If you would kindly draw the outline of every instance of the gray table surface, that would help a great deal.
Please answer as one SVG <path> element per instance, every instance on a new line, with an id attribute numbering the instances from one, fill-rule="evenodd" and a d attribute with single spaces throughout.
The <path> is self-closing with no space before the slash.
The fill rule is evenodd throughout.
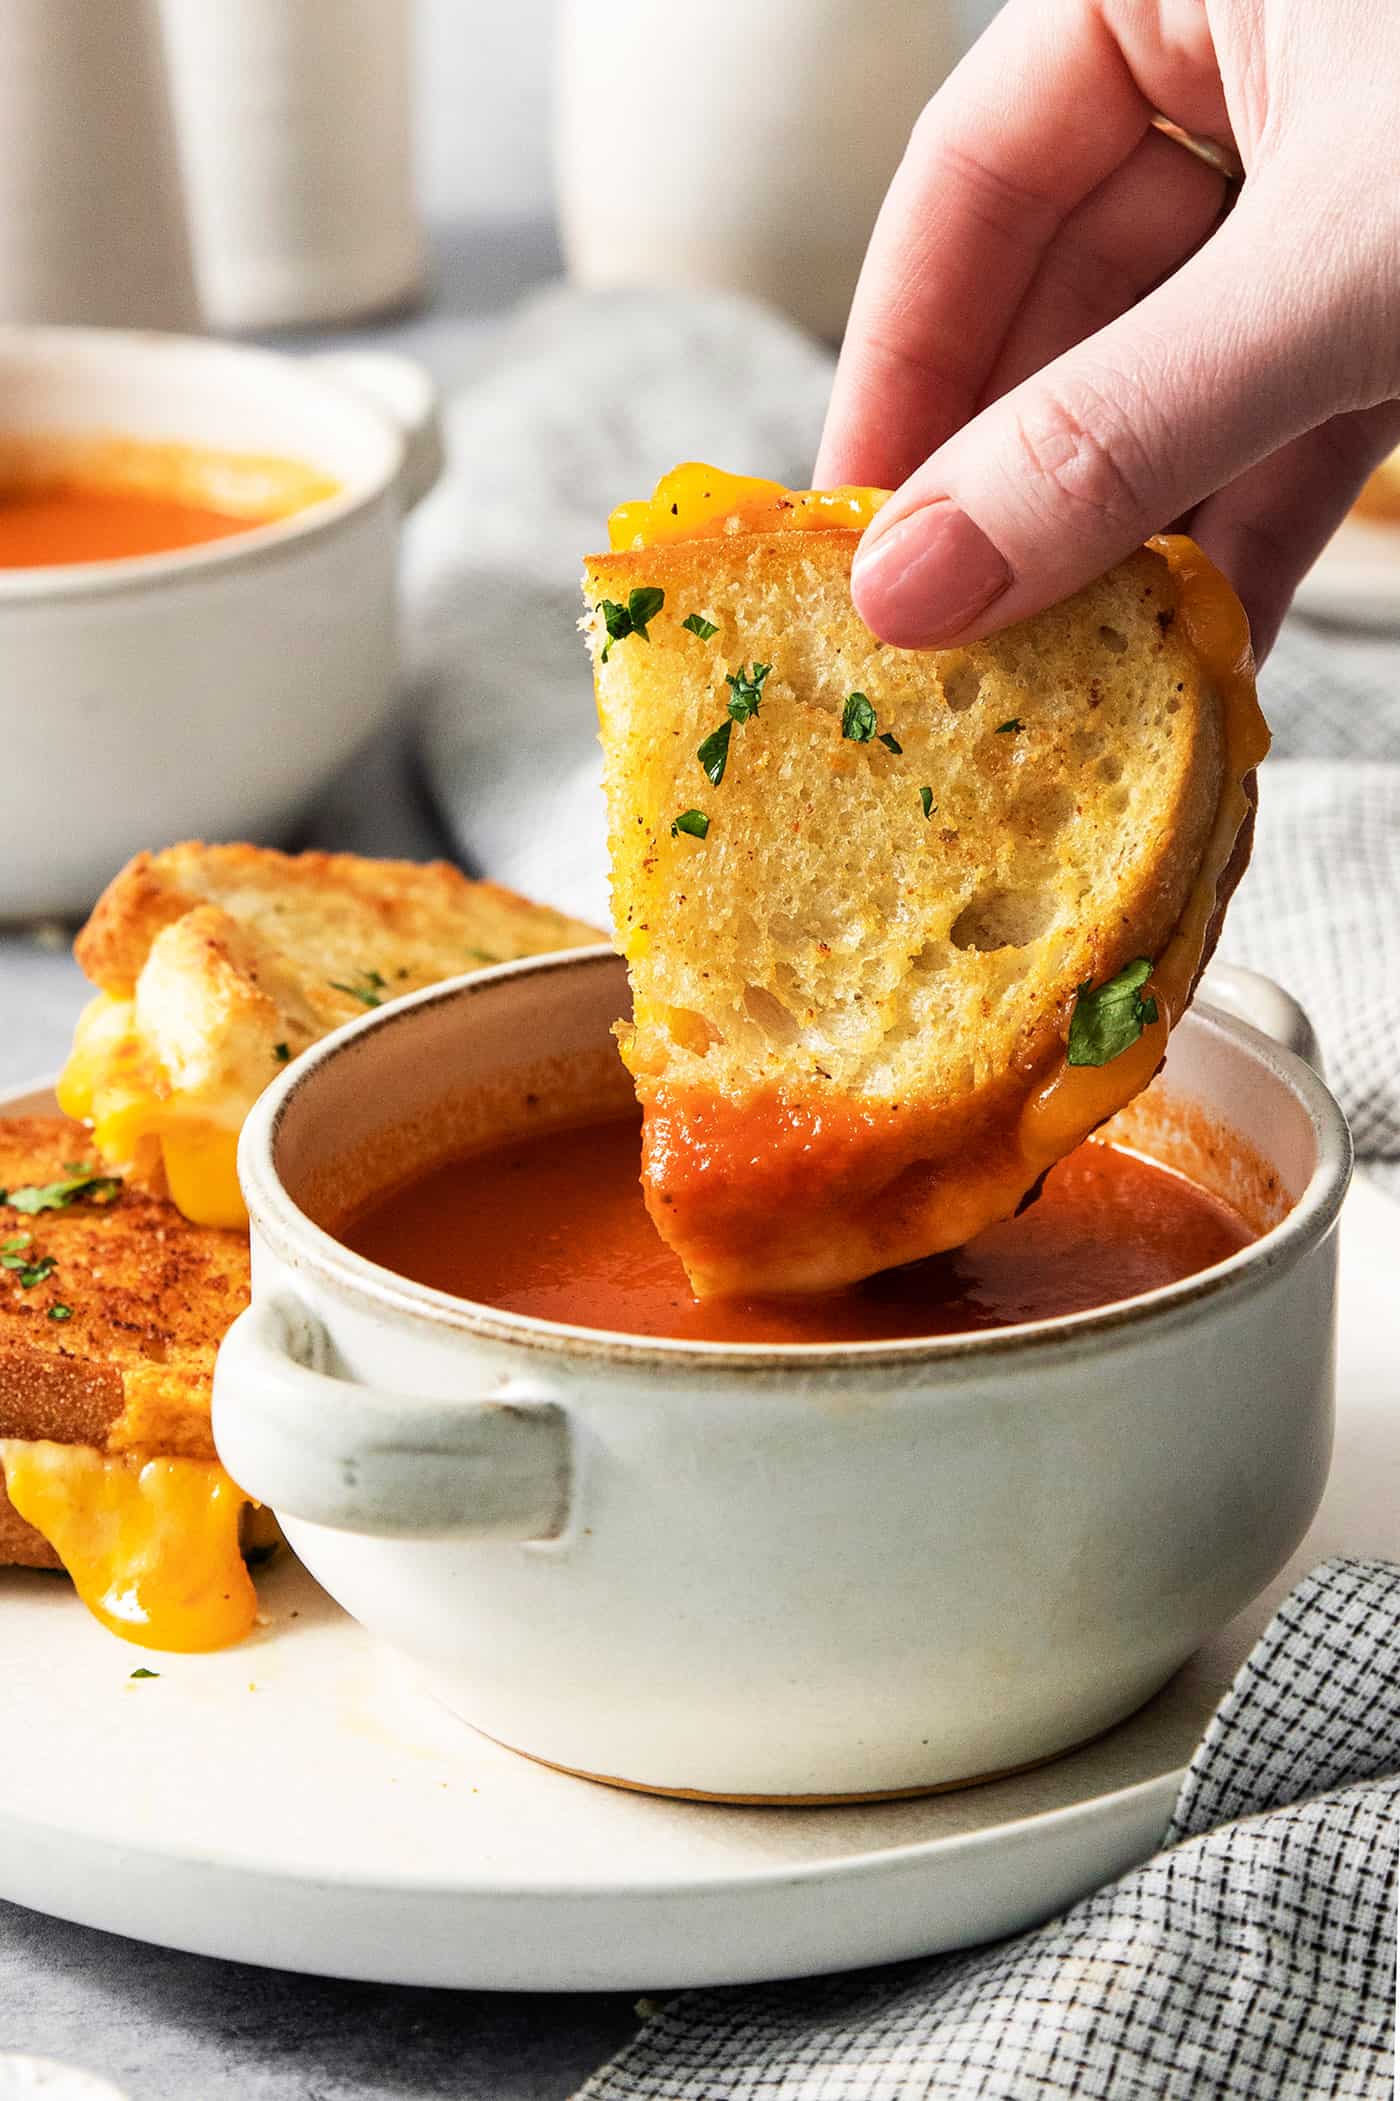
<path id="1" fill-rule="evenodd" d="M 323 1980 L 164 1951 L 0 1903 L 0 2050 L 27 2050 L 104 2073 L 137 2101 L 432 2101 L 561 2101 L 636 2028 L 630 1995 L 515 1995 L 380 1987 Z M 398 348 L 420 357 L 443 382 L 459 382 L 476 349 L 488 356 L 494 322 L 523 290 L 556 274 L 559 260 L 549 229 L 534 224 L 449 230 L 438 237 L 434 296 L 421 311 L 335 338 Z M 52 1072 L 61 1061 L 88 987 L 67 953 L 71 928 L 0 930 L 0 1087 Z M 299 844 L 422 857 L 449 850 L 407 762 L 402 734 L 392 730 L 309 809 Z"/>

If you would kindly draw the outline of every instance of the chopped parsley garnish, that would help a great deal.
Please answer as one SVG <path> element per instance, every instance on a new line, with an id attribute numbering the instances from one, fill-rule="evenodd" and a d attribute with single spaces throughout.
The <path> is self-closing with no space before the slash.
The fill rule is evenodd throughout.
<path id="1" fill-rule="evenodd" d="M 497 964 L 503 960 L 500 956 L 493 952 L 477 947 L 467 947 L 465 953 L 478 963 L 484 966 Z"/>
<path id="2" fill-rule="evenodd" d="M 726 768 L 733 725 L 746 723 L 759 712 L 763 686 L 773 667 L 755 661 L 750 673 L 741 665 L 738 673 L 725 675 L 730 691 L 726 719 L 703 740 L 697 751 L 697 758 L 711 785 L 718 786 L 722 782 Z"/>
<path id="3" fill-rule="evenodd" d="M 70 1178 L 45 1185 L 32 1185 L 7 1191 L 0 1189 L 0 1201 L 26 1215 L 64 1209 L 82 1197 L 103 1204 L 113 1201 L 122 1188 L 120 1178 L 95 1172 L 85 1163 L 70 1163 L 76 1170 Z"/>
<path id="4" fill-rule="evenodd" d="M 359 1001 L 368 1008 L 376 1008 L 382 1004 L 382 995 L 387 985 L 385 978 L 375 970 L 361 972 L 358 981 L 328 981 L 332 987 Z"/>
<path id="5" fill-rule="evenodd" d="M 1021 718 L 1013 717 L 996 726 L 995 734 L 1015 734 L 1021 732 L 1026 726 Z"/>
<path id="6" fill-rule="evenodd" d="M 707 835 L 710 821 L 707 813 L 695 808 L 690 808 L 678 814 L 670 826 L 671 836 L 683 833 L 703 840 Z"/>
<path id="7" fill-rule="evenodd" d="M 702 768 L 712 785 L 719 786 L 723 779 L 727 762 L 732 726 L 732 721 L 726 718 L 697 748 L 697 757 Z"/>
<path id="8" fill-rule="evenodd" d="M 28 1290 L 47 1280 L 57 1267 L 57 1259 L 51 1255 L 32 1257 L 27 1252 L 32 1236 L 23 1234 L 6 1241 L 0 1253 L 0 1267 L 15 1274 L 21 1287 Z"/>
<path id="9" fill-rule="evenodd" d="M 161 1675 L 143 1666 L 135 1668 L 130 1674 L 130 1678 L 134 1680 L 145 1680 L 158 1679 Z"/>
<path id="10" fill-rule="evenodd" d="M 871 741 L 875 734 L 877 721 L 876 711 L 866 696 L 858 692 L 851 692 L 845 701 L 842 718 L 842 735 L 844 739 L 862 743 Z"/>
<path id="11" fill-rule="evenodd" d="M 32 1235 L 26 1231 L 9 1237 L 0 1246 L 0 1268 L 15 1274 L 22 1289 L 28 1290 L 45 1281 L 57 1269 L 57 1259 L 51 1255 L 33 1256 L 28 1252 L 32 1246 Z"/>
<path id="12" fill-rule="evenodd" d="M 703 641 L 709 641 L 718 631 L 718 625 L 697 612 L 692 612 L 682 622 L 682 627 Z"/>
<path id="13" fill-rule="evenodd" d="M 728 715 L 734 723 L 744 723 L 759 712 L 762 689 L 772 667 L 755 661 L 751 673 L 746 673 L 742 664 L 737 674 L 728 674 L 725 681 L 732 691 L 728 704 Z"/>
<path id="14" fill-rule="evenodd" d="M 927 821 L 936 810 L 937 806 L 933 799 L 933 793 L 930 786 L 925 785 L 920 787 L 919 794 L 924 819 Z"/>
<path id="15" fill-rule="evenodd" d="M 67 1304 L 55 1303 L 48 1308 L 47 1317 L 52 1321 L 59 1323 L 67 1322 L 72 1316 L 72 1309 Z"/>
<path id="16" fill-rule="evenodd" d="M 895 736 L 889 732 L 880 733 L 877 740 L 891 752 L 896 755 L 902 755 L 903 748 Z"/>
<path id="17" fill-rule="evenodd" d="M 601 661 L 607 663 L 612 645 L 634 634 L 649 642 L 648 625 L 664 605 L 665 593 L 660 587 L 639 586 L 630 591 L 626 606 L 604 598 L 595 609 L 602 613 L 608 638 L 602 652 Z"/>
<path id="18" fill-rule="evenodd" d="M 1103 1066 L 1129 1048 L 1141 1035 L 1145 1026 L 1158 1020 L 1158 1002 L 1151 996 L 1143 997 L 1141 989 L 1153 969 L 1151 959 L 1139 958 L 1126 965 L 1119 973 L 1094 991 L 1089 980 L 1079 987 L 1069 1031 L 1067 1061 L 1072 1066 Z"/>
<path id="19" fill-rule="evenodd" d="M 285 1041 L 274 1044 L 273 1051 L 274 1059 L 279 1065 L 289 1062 L 291 1055 L 289 1045 Z"/>

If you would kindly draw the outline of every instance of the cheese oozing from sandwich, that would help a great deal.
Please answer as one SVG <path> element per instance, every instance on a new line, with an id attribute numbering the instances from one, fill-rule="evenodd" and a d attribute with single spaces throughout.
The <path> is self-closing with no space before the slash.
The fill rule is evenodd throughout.
<path id="1" fill-rule="evenodd" d="M 962 1242 L 1021 1203 L 1045 1171 L 1140 1091 L 1160 1066 L 1170 1028 L 1185 1010 L 1249 847 L 1256 767 L 1267 750 L 1244 611 L 1226 582 L 1189 539 L 1167 535 L 1067 605 L 967 650 L 916 654 L 877 646 L 849 605 L 849 559 L 882 491 L 794 492 L 687 464 L 610 521 L 612 552 L 585 568 L 608 785 L 617 935 L 633 978 L 634 1020 L 621 1039 L 644 1108 L 643 1179 L 652 1216 L 702 1296 L 830 1288 Z M 1067 1039 L 1078 994 L 1104 985 L 1138 957 L 1150 964 L 1137 1037 L 1102 1064 L 1071 1063 Z M 720 763 L 695 734 L 713 717 L 725 746 Z M 625 613 L 634 590 L 646 630 L 640 650 Z M 1040 889 L 1030 896 L 1008 872 L 1034 863 Z"/>
<path id="2" fill-rule="evenodd" d="M 17 1512 L 52 1544 L 88 1610 L 106 1629 L 128 1641 L 164 1651 L 198 1652 L 220 1648 L 244 1638 L 255 1621 L 256 1597 L 241 1549 L 240 1523 L 247 1500 L 217 1461 L 174 1456 L 144 1456 L 46 1440 L 0 1439 L 0 1460 L 9 1497 Z"/>
<path id="3" fill-rule="evenodd" d="M 207 1107 L 189 1107 L 137 1025 L 135 1000 L 101 992 L 88 1003 L 77 1023 L 73 1046 L 56 1090 L 63 1113 L 92 1126 L 94 1141 L 103 1159 L 135 1172 L 150 1186 L 164 1187 L 179 1210 L 194 1223 L 225 1228 L 246 1227 L 247 1214 L 236 1172 L 237 1147 L 245 1104 L 237 1098 L 217 1121 Z"/>

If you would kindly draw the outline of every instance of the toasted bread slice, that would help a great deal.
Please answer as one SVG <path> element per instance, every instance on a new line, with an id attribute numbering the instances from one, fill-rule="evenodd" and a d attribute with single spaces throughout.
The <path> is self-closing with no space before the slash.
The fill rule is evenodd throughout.
<path id="1" fill-rule="evenodd" d="M 238 1132 L 252 1102 L 287 1060 L 365 1008 L 454 975 L 517 957 L 596 942 L 598 931 L 493 884 L 471 881 L 446 863 L 420 864 L 319 853 L 291 856 L 250 846 L 185 844 L 135 858 L 110 884 L 76 942 L 77 960 L 102 993 L 82 1019 L 59 1097 L 69 1113 L 91 1120 L 103 1160 L 144 1186 L 167 1193 L 192 1220 L 229 1227 L 246 1221 L 232 1161 Z"/>
<path id="2" fill-rule="evenodd" d="M 606 769 L 616 935 L 630 966 L 635 1014 L 623 1047 L 645 1109 L 644 1178 L 653 1219 L 683 1259 L 698 1295 L 825 1289 L 956 1244 L 1017 1207 L 1048 1166 L 1148 1081 L 1190 990 L 1247 847 L 1250 799 L 1239 783 L 1265 748 L 1237 601 L 1189 542 L 1142 551 L 1066 603 L 980 644 L 947 652 L 905 652 L 879 644 L 855 614 L 848 588 L 856 531 L 733 532 L 589 558 L 584 579 Z M 1101 1069 L 1065 1065 L 1075 1003 L 1141 957 L 1155 964 L 1135 1042 Z M 665 595 L 646 632 L 608 641 L 601 601 L 625 607 L 638 588 Z M 729 739 L 717 783 L 713 732 Z"/>
<path id="3" fill-rule="evenodd" d="M 212 1379 L 217 1344 L 250 1295 L 247 1236 L 192 1225 L 166 1201 L 94 1172 L 90 1132 L 63 1116 L 0 1120 L 0 1564 L 67 1568 L 88 1606 L 112 1629 L 154 1647 L 216 1647 L 248 1630 L 256 1604 L 239 1549 L 243 1498 L 217 1462 L 210 1426 Z"/>
<path id="4" fill-rule="evenodd" d="M 0 1259 L 8 1258 L 0 1274 L 0 1437 L 90 1444 L 104 1451 L 139 1450 L 204 1459 L 216 1457 L 208 1421 L 216 1349 L 232 1319 L 249 1303 L 249 1255 L 246 1236 L 192 1225 L 163 1200 L 110 1179 L 81 1184 L 96 1171 L 90 1132 L 65 1117 L 0 1119 Z M 60 1208 L 29 1210 L 33 1192 L 52 1189 Z"/>

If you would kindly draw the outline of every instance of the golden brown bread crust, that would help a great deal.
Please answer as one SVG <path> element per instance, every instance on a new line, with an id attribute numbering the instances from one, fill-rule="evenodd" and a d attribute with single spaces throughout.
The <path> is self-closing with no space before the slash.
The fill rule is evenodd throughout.
<path id="1" fill-rule="evenodd" d="M 334 946 L 340 928 L 354 927 L 348 964 L 381 966 L 385 957 L 402 957 L 408 965 L 403 983 L 390 979 L 393 991 L 433 980 L 423 973 L 429 951 L 438 976 L 553 948 L 586 945 L 603 938 L 595 928 L 519 896 L 499 884 L 470 879 L 446 862 L 420 863 L 320 852 L 292 855 L 244 844 L 211 845 L 192 841 L 135 857 L 109 884 L 75 942 L 74 955 L 87 976 L 105 991 L 129 997 L 158 934 L 198 906 L 213 906 L 274 944 L 295 950 L 301 940 Z"/>
<path id="2" fill-rule="evenodd" d="M 116 994 L 129 997 L 151 945 L 162 928 L 181 917 L 199 901 L 184 894 L 175 881 L 158 872 L 156 855 L 141 851 L 108 884 L 73 944 L 75 959 L 92 982 Z"/>
<path id="3" fill-rule="evenodd" d="M 53 1271 L 25 1287 L 20 1271 L 0 1268 L 0 1437 L 88 1444 L 103 1450 L 134 1450 L 213 1459 L 209 1407 L 215 1350 L 229 1324 L 249 1300 L 249 1261 L 246 1235 L 192 1225 L 164 1200 L 124 1186 L 110 1203 L 80 1198 L 64 1209 L 29 1214 L 0 1203 L 0 1245 L 28 1236 L 18 1253 L 37 1266 L 53 1258 Z M 0 1189 L 8 1191 L 65 1180 L 73 1164 L 93 1162 L 91 1135 L 80 1125 L 58 1116 L 0 1120 Z M 52 1319 L 53 1308 L 68 1308 L 67 1318 Z"/>

